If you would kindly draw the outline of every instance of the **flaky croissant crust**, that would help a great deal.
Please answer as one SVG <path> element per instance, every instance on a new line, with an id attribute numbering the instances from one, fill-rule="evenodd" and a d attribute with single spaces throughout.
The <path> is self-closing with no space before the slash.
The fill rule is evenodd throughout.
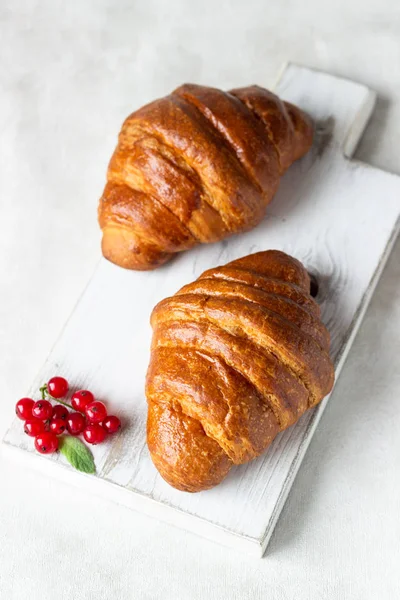
<path id="1" fill-rule="evenodd" d="M 164 479 L 178 489 L 193 492 L 213 487 L 225 477 L 233 465 L 246 462 L 258 456 L 268 447 L 279 432 L 296 422 L 306 410 L 316 405 L 332 389 L 334 378 L 333 365 L 329 356 L 329 334 L 320 319 L 320 307 L 310 295 L 310 277 L 299 261 L 279 251 L 266 251 L 254 254 L 205 272 L 194 282 L 184 287 L 173 296 L 162 301 L 154 308 L 151 318 L 153 333 L 151 356 L 146 383 L 148 406 L 147 440 L 153 462 Z"/>
<path id="2" fill-rule="evenodd" d="M 99 222 L 103 232 L 102 250 L 105 257 L 118 265 L 132 269 L 152 269 L 169 260 L 174 254 L 200 243 L 214 242 L 235 233 L 252 228 L 262 219 L 266 207 L 277 190 L 280 177 L 292 162 L 307 152 L 312 142 L 312 127 L 309 119 L 301 110 L 262 88 L 254 86 L 224 92 L 214 88 L 188 84 L 178 87 L 171 95 L 152 102 L 130 115 L 123 124 L 116 149 L 109 164 L 106 186 L 99 204 Z"/>

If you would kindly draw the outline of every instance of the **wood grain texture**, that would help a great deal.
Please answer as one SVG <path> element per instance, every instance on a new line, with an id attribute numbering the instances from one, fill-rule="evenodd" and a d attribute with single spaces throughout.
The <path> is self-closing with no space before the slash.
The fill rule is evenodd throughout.
<path id="1" fill-rule="evenodd" d="M 223 483 L 213 490 L 192 495 L 173 490 L 163 481 L 151 463 L 145 442 L 146 404 L 144 394 L 144 379 L 148 362 L 151 333 L 148 316 L 155 304 L 198 276 L 202 271 L 250 253 L 269 248 L 281 249 L 301 260 L 318 279 L 322 318 L 332 335 L 332 351 L 338 375 L 394 241 L 398 227 L 400 178 L 363 164 L 347 160 L 343 153 L 351 154 L 365 126 L 373 106 L 374 95 L 362 85 L 290 64 L 283 71 L 276 90 L 283 98 L 300 106 L 314 118 L 317 124 L 316 140 L 311 152 L 287 172 L 263 222 L 250 232 L 216 244 L 197 248 L 178 257 L 170 264 L 156 272 L 134 273 L 120 269 L 102 260 L 42 370 L 27 393 L 34 395 L 40 384 L 56 373 L 64 375 L 77 387 L 87 387 L 108 404 L 110 411 L 121 414 L 125 425 L 120 434 L 94 449 L 98 476 L 86 476 L 72 470 L 61 456 L 43 457 L 34 452 L 32 440 L 23 434 L 20 420 L 13 423 L 4 440 L 5 449 L 47 472 L 166 521 L 255 555 L 263 553 L 310 440 L 328 399 L 304 415 L 298 423 L 278 437 L 265 455 L 251 463 L 234 469 Z"/>

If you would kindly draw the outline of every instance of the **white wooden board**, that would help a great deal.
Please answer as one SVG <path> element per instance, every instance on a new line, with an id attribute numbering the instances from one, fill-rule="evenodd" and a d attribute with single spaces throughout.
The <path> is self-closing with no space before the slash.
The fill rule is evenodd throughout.
<path id="1" fill-rule="evenodd" d="M 278 94 L 305 109 L 317 122 L 317 134 L 312 152 L 288 170 L 264 221 L 253 231 L 214 245 L 199 247 L 182 255 L 159 271 L 144 273 L 124 271 L 102 260 L 43 368 L 27 394 L 34 396 L 40 385 L 56 373 L 65 376 L 78 388 L 88 388 L 107 403 L 110 411 L 122 415 L 125 425 L 122 432 L 94 450 L 98 476 L 83 475 L 69 467 L 61 455 L 44 457 L 34 452 L 32 439 L 23 434 L 21 422 L 16 419 L 5 436 L 3 448 L 33 467 L 145 513 L 254 555 L 262 555 L 315 429 L 328 399 L 302 417 L 299 423 L 279 436 L 264 456 L 249 464 L 233 469 L 226 480 L 214 490 L 192 495 L 174 490 L 163 481 L 151 463 L 145 442 L 146 403 L 143 390 L 151 335 L 148 316 L 156 302 L 194 279 L 204 270 L 253 252 L 269 248 L 281 249 L 299 258 L 318 279 L 323 318 L 332 335 L 332 351 L 338 375 L 395 239 L 400 205 L 400 178 L 346 158 L 351 156 L 373 110 L 375 95 L 363 85 L 291 64 L 283 69 L 276 88 Z"/>

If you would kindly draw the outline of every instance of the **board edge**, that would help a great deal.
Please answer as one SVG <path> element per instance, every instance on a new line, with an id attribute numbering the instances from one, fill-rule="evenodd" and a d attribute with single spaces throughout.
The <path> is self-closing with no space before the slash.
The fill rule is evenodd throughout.
<path id="1" fill-rule="evenodd" d="M 363 105 L 361 106 L 349 128 L 341 145 L 343 154 L 346 158 L 351 159 L 364 133 L 376 105 L 377 97 L 377 92 L 365 84 L 344 76 L 335 75 L 321 69 L 305 66 L 292 61 L 284 61 L 279 69 L 278 73 L 271 87 L 275 90 L 283 78 L 285 71 L 292 67 L 300 69 L 305 69 L 321 75 L 342 81 L 344 80 L 358 88 L 363 89 L 366 95 Z"/>
<path id="2" fill-rule="evenodd" d="M 1 446 L 2 455 L 18 463 L 24 468 L 30 468 L 46 477 L 78 488 L 91 495 L 99 497 L 123 506 L 139 514 L 143 514 L 160 522 L 176 527 L 181 530 L 238 551 L 243 552 L 250 556 L 261 558 L 263 554 L 263 550 L 258 538 L 247 536 L 237 533 L 190 513 L 186 513 L 167 504 L 159 502 L 133 489 L 127 489 L 106 479 L 78 472 L 68 466 L 55 461 L 48 460 L 44 457 L 34 452 L 28 452 L 3 439 Z"/>
<path id="3" fill-rule="evenodd" d="M 304 433 L 302 440 L 297 453 L 293 460 L 274 509 L 263 536 L 260 540 L 260 544 L 263 549 L 263 553 L 265 552 L 282 510 L 284 506 L 296 476 L 310 444 L 317 426 L 322 416 L 328 402 L 334 392 L 334 387 L 330 394 L 324 398 L 320 404 L 315 408 L 307 428 Z M 388 240 L 379 262 L 372 276 L 352 322 L 349 327 L 350 334 L 344 341 L 340 349 L 336 360 L 335 371 L 335 385 L 339 378 L 341 371 L 355 339 L 373 295 L 399 234 L 400 228 L 400 218 L 398 218 Z"/>

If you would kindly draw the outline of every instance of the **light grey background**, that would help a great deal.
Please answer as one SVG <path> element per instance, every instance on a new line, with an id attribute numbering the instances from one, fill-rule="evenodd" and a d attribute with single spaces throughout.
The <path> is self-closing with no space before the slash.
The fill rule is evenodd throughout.
<path id="1" fill-rule="evenodd" d="M 105 170 L 121 123 L 130 111 L 187 80 L 225 88 L 253 83 L 272 85 L 282 62 L 291 60 L 352 78 L 375 88 L 380 94 L 377 109 L 355 157 L 400 174 L 400 8 L 397 0 L 317 1 L 170 1 L 0 0 L 0 227 L 0 367 L 1 437 L 12 417 L 15 402 L 33 379 L 92 272 L 100 254 L 95 208 L 105 180 Z M 50 480 L 3 460 L 0 465 L 0 597 L 8 600 L 121 599 L 264 599 L 392 599 L 400 596 L 398 569 L 400 562 L 400 299 L 400 247 L 397 243 L 338 384 L 302 466 L 264 559 L 251 559 Z"/>

